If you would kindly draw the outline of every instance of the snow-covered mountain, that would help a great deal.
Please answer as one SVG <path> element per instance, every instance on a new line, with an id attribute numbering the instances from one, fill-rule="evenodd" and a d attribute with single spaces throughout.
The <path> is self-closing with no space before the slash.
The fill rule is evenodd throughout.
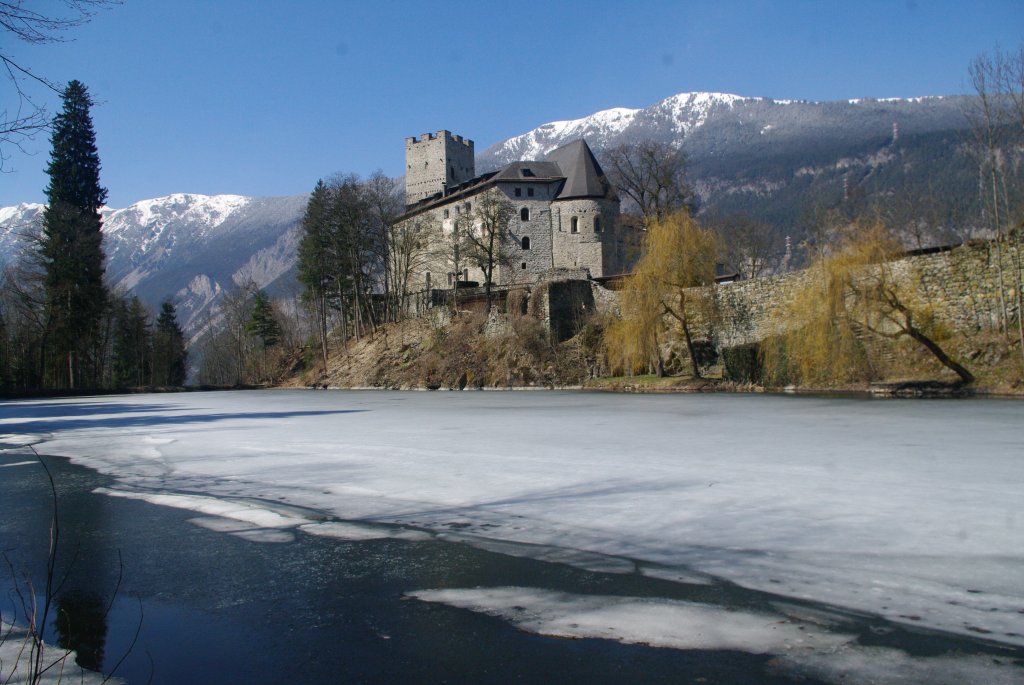
<path id="1" fill-rule="evenodd" d="M 974 197 L 974 165 L 966 151 L 968 123 L 965 111 L 973 100 L 966 96 L 895 98 L 813 102 L 698 92 L 677 94 L 643 109 L 612 108 L 579 119 L 550 122 L 487 148 L 477 158 L 478 171 L 492 170 L 514 160 L 535 159 L 576 138 L 585 137 L 596 153 L 616 144 L 650 138 L 683 147 L 690 159 L 689 179 L 705 212 L 721 214 L 740 212 L 775 226 L 782 233 L 799 237 L 799 217 L 812 204 L 832 206 L 851 193 L 859 197 L 885 197 L 895 193 L 925 195 L 942 203 L 953 197 Z M 939 211 L 963 211 L 943 205 Z"/>
<path id="2" fill-rule="evenodd" d="M 698 154 L 749 144 L 755 140 L 776 141 L 782 139 L 814 138 L 824 134 L 835 140 L 857 139 L 867 134 L 891 135 L 894 122 L 904 134 L 964 127 L 963 97 L 929 97 L 866 99 L 830 102 L 816 102 L 748 97 L 724 93 L 691 92 L 677 94 L 643 109 L 614 108 L 600 111 L 580 119 L 550 122 L 487 148 L 478 157 L 478 164 L 485 170 L 516 160 L 536 159 L 571 140 L 584 136 L 593 148 L 602 148 L 622 142 L 642 138 L 669 140 Z"/>
<path id="3" fill-rule="evenodd" d="M 174 194 L 165 197 L 142 201 L 122 209 L 103 209 L 107 281 L 114 287 L 131 291 L 155 310 L 163 299 L 172 298 L 178 309 L 180 322 L 190 335 L 201 329 L 226 290 L 250 281 L 272 292 L 290 292 L 301 219 L 308 196 L 253 198 L 231 195 Z M 43 205 L 25 204 L 0 209 L 0 264 L 10 263 L 30 246 L 33 235 L 37 235 L 41 224 Z"/>

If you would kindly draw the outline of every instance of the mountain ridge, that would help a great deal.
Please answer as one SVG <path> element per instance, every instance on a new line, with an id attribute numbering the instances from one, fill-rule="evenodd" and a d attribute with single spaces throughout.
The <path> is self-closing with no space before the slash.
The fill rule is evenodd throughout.
<path id="1" fill-rule="evenodd" d="M 705 214 L 744 213 L 773 226 L 778 232 L 800 239 L 800 214 L 811 201 L 836 205 L 851 191 L 880 197 L 896 188 L 932 187 L 944 197 L 970 196 L 973 172 L 962 150 L 969 96 L 947 95 L 814 102 L 699 91 L 674 94 L 644 108 L 611 107 L 584 117 L 549 122 L 492 145 L 477 156 L 478 174 L 521 159 L 535 159 L 575 138 L 585 137 L 597 154 L 611 146 L 647 138 L 682 146 L 690 158 L 690 179 Z M 295 250 L 308 194 L 260 198 L 229 194 L 172 193 L 119 208 L 103 208 L 107 279 L 115 287 L 131 290 L 153 309 L 164 298 L 174 298 L 190 336 L 196 337 L 209 323 L 223 294 L 243 281 L 286 294 L 294 293 Z M 9 263 L 22 251 L 41 222 L 43 204 L 25 203 L 0 209 L 0 263 Z"/>

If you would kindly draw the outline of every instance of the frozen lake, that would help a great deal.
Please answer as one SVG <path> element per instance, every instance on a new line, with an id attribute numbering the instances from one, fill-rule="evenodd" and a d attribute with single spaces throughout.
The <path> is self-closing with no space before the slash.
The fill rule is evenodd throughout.
<path id="1" fill-rule="evenodd" d="M 553 583 L 544 572 L 460 577 L 460 568 L 409 577 L 400 590 L 404 603 L 485 618 L 525 634 L 579 638 L 587 645 L 651 645 L 658 654 L 745 654 L 768 656 L 774 676 L 859 681 L 1020 682 L 1024 649 L 1024 404 L 1008 401 L 908 401 L 738 395 L 649 396 L 575 393 L 422 393 L 270 391 L 126 396 L 0 404 L 0 441 L 9 446 L 0 477 L 29 468 L 23 446 L 31 441 L 42 454 L 64 456 L 105 476 L 88 494 L 113 504 L 177 512 L 198 532 L 286 556 L 319 540 L 335 545 L 385 544 L 406 551 L 437 544 L 606 580 L 599 583 Z"/>

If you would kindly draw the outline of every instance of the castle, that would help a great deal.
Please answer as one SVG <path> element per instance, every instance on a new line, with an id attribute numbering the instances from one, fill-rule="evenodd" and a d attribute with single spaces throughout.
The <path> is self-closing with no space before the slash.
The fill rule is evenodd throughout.
<path id="1" fill-rule="evenodd" d="M 528 284 L 556 277 L 596 278 L 619 274 L 623 269 L 623 238 L 619 223 L 620 202 L 585 140 L 579 139 L 552 151 L 541 161 L 515 161 L 496 171 L 476 176 L 473 141 L 444 130 L 406 139 L 406 211 L 399 221 L 413 230 L 426 231 L 430 239 L 426 257 L 412 277 L 412 287 L 425 290 L 454 288 L 461 282 L 484 282 L 484 271 L 475 263 L 460 264 L 460 273 L 453 271 L 453 233 L 459 225 L 480 226 L 477 213 L 493 198 L 507 200 L 514 210 L 502 237 L 492 279 L 494 285 Z"/>

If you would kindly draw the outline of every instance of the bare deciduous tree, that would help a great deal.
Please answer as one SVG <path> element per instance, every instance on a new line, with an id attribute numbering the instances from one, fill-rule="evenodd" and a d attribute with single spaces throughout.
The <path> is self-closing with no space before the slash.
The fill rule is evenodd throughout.
<path id="1" fill-rule="evenodd" d="M 460 228 L 459 232 L 464 244 L 463 251 L 467 259 L 483 272 L 487 314 L 491 309 L 495 270 L 501 267 L 504 249 L 511 241 L 509 225 L 515 213 L 515 209 L 509 200 L 495 188 L 478 195 L 473 204 L 471 211 L 459 217 Z"/>
<path id="2" fill-rule="evenodd" d="M 28 65 L 16 57 L 10 46 L 12 41 L 5 40 L 0 48 L 0 69 L 7 84 L 0 108 L 0 169 L 7 158 L 3 148 L 8 145 L 19 149 L 21 144 L 49 126 L 49 118 L 45 106 L 38 101 L 36 90 L 60 95 L 64 88 L 36 72 Z M 118 4 L 121 0 L 67 0 L 47 4 L 48 13 L 39 8 L 39 3 L 22 0 L 1 0 L 0 5 L 0 29 L 9 38 L 31 45 L 64 42 L 68 31 L 87 22 L 102 8 Z"/>
<path id="3" fill-rule="evenodd" d="M 633 143 L 624 143 L 605 150 L 602 160 L 604 170 L 615 188 L 649 221 L 661 220 L 673 213 L 692 208 L 693 193 L 686 181 L 688 158 L 682 148 L 669 143 L 650 140 L 643 140 Z"/>
<path id="4" fill-rule="evenodd" d="M 724 266 L 749 279 L 770 275 L 777 269 L 783 255 L 783 242 L 779 234 L 770 225 L 756 221 L 746 215 L 737 214 L 706 221 L 707 225 L 719 235 L 722 247 L 721 260 Z"/>

